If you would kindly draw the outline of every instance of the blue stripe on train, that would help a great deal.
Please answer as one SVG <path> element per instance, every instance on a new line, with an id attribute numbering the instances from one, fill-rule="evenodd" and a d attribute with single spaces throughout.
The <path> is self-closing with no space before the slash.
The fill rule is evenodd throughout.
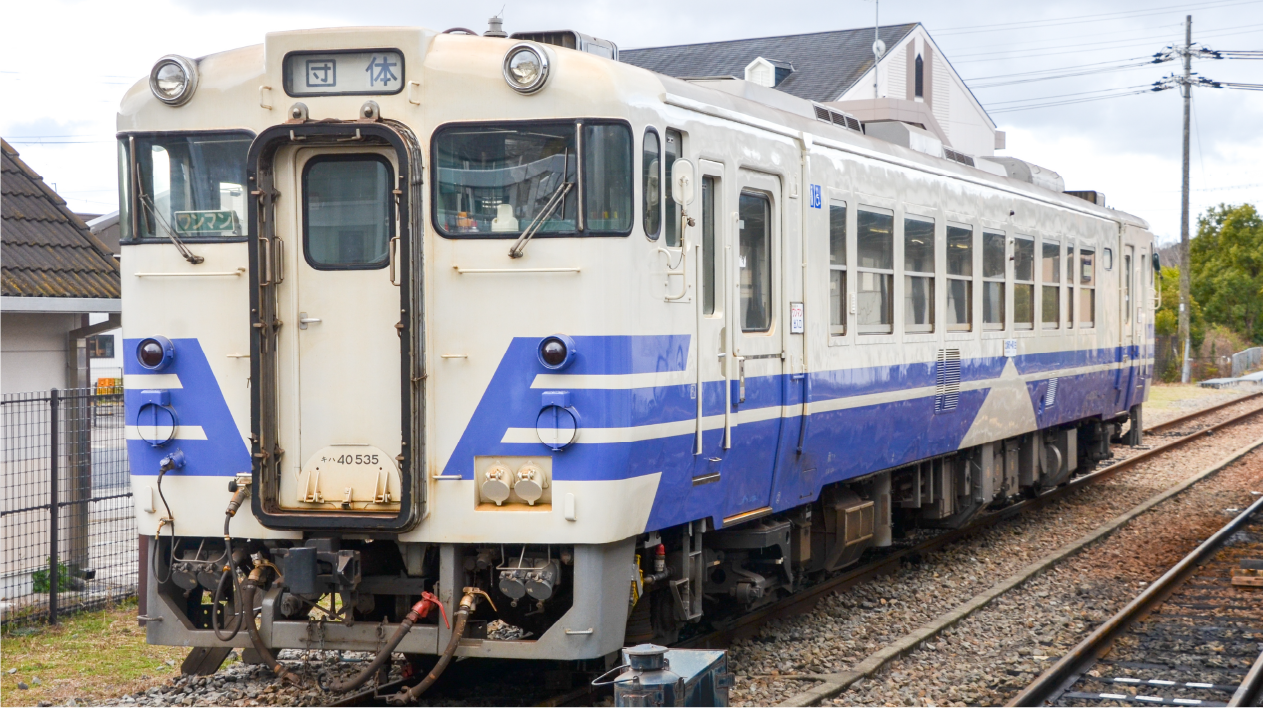
<path id="1" fill-rule="evenodd" d="M 179 378 L 182 388 L 170 390 L 171 405 L 178 415 L 181 426 L 201 426 L 205 433 L 207 440 L 174 440 L 159 448 L 139 440 L 128 440 L 127 445 L 130 468 L 133 474 L 157 475 L 161 458 L 175 450 L 181 450 L 187 459 L 185 467 L 172 474 L 200 476 L 230 476 L 251 470 L 250 453 L 224 398 L 221 388 L 197 339 L 172 339 L 175 352 L 172 362 L 160 372 L 143 369 L 131 354 L 141 339 L 124 340 L 124 376 L 141 377 L 154 374 L 174 374 Z M 124 394 L 126 425 L 137 425 L 137 416 L 140 405 L 141 391 L 129 389 Z"/>

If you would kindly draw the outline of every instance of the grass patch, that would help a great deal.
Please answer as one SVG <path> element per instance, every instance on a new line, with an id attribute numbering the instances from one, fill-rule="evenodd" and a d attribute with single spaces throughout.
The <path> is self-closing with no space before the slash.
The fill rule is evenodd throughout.
<path id="1" fill-rule="evenodd" d="M 1154 384 L 1150 390 L 1149 399 L 1145 404 L 1146 408 L 1170 409 L 1185 407 L 1178 405 L 1180 402 L 1213 396 L 1240 395 L 1244 393 L 1231 390 L 1222 390 L 1202 387 L 1196 384 Z"/>
<path id="2" fill-rule="evenodd" d="M 136 624 L 137 604 L 134 599 L 103 610 L 63 617 L 58 626 L 26 627 L 0 635 L 0 705 L 34 705 L 41 701 L 63 704 L 71 697 L 90 703 L 149 688 L 176 674 L 188 648 L 146 645 L 144 628 Z M 23 691 L 16 686 L 23 681 L 31 688 Z M 34 677 L 40 678 L 41 685 L 32 684 Z M 165 663 L 174 660 L 174 667 Z"/>

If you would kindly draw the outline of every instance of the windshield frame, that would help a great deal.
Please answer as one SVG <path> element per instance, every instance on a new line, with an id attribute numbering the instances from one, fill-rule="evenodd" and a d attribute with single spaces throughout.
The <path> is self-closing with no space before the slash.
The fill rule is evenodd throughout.
<path id="1" fill-rule="evenodd" d="M 437 234 L 444 238 L 454 240 L 511 240 L 519 238 L 526 224 L 519 224 L 523 228 L 510 232 L 455 233 L 445 230 L 438 211 L 440 182 L 437 175 L 439 160 L 439 143 L 444 132 L 459 129 L 480 128 L 501 129 L 519 127 L 548 126 L 574 126 L 576 133 L 576 149 L 579 153 L 576 167 L 574 192 L 578 195 L 578 223 L 576 229 L 565 231 L 540 230 L 533 235 L 532 240 L 561 238 L 628 237 L 635 229 L 639 221 L 635 208 L 637 197 L 635 135 L 630 121 L 624 119 L 576 117 L 516 120 L 483 120 L 455 121 L 439 125 L 430 136 L 430 164 L 435 175 L 431 182 L 429 210 L 431 223 Z M 584 127 L 593 125 L 620 125 L 628 131 L 631 149 L 628 156 L 631 215 L 627 229 L 619 231 L 593 230 L 585 223 L 587 193 L 584 188 L 587 158 L 583 137 Z"/>
<path id="2" fill-rule="evenodd" d="M 235 137 L 248 140 L 252 144 L 257 135 L 254 131 L 243 128 L 225 128 L 219 129 L 156 131 L 133 131 L 116 133 L 116 140 L 118 156 L 120 235 L 120 245 L 160 243 L 171 243 L 170 237 L 164 233 L 153 235 L 137 236 L 137 222 L 141 217 L 134 183 L 136 166 L 135 142 L 140 139 L 153 138 L 211 137 Z M 188 243 L 231 243 L 247 241 L 251 226 L 248 221 L 251 186 L 243 183 L 247 207 L 247 215 L 242 224 L 241 235 L 209 235 L 179 234 L 179 240 Z M 242 175 L 248 174 L 249 168 L 248 161 L 249 145 L 243 158 Z"/>

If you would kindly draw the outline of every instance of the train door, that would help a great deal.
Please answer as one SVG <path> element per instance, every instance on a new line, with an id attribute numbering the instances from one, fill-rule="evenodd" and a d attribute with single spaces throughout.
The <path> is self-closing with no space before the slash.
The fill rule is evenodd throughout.
<path id="1" fill-rule="evenodd" d="M 698 182 L 700 186 L 700 204 L 692 210 L 698 214 L 700 241 L 697 250 L 695 283 L 699 283 L 700 296 L 697 302 L 696 351 L 698 359 L 699 427 L 701 431 L 701 445 L 694 450 L 700 457 L 693 475 L 700 483 L 712 483 L 720 475 L 724 454 L 724 445 L 730 431 L 731 413 L 724 415 L 726 403 L 727 370 L 725 364 L 729 349 L 726 327 L 730 306 L 725 298 L 727 274 L 729 220 L 724 217 L 732 207 L 725 199 L 723 164 L 702 159 L 698 161 Z M 729 425 L 715 425 L 722 420 Z"/>
<path id="2" fill-rule="evenodd" d="M 724 464 L 723 481 L 726 492 L 725 525 L 770 511 L 772 483 L 783 416 L 784 395 L 782 339 L 778 314 L 784 308 L 781 299 L 780 253 L 781 231 L 780 179 L 769 175 L 741 170 L 734 191 L 736 198 L 736 236 L 730 250 L 728 315 L 724 319 L 730 342 L 726 359 L 730 401 L 728 437 L 730 446 Z"/>
<path id="3" fill-rule="evenodd" d="M 1129 234 L 1124 230 L 1124 242 L 1121 249 L 1121 261 L 1119 265 L 1120 291 L 1120 338 L 1122 369 L 1120 373 L 1120 390 L 1119 410 L 1126 410 L 1130 407 L 1136 372 L 1136 353 L 1135 348 L 1139 293 L 1136 275 L 1136 248 Z"/>
<path id="4" fill-rule="evenodd" d="M 280 442 L 286 452 L 277 502 L 286 510 L 388 512 L 400 508 L 401 400 L 400 288 L 396 283 L 398 217 L 395 185 L 399 171 L 395 152 L 388 148 L 287 148 L 278 154 L 275 173 L 293 199 L 277 211 L 277 234 L 286 234 L 294 254 L 286 265 L 286 281 L 277 285 L 277 313 L 285 324 L 278 348 L 278 387 L 281 413 Z"/>

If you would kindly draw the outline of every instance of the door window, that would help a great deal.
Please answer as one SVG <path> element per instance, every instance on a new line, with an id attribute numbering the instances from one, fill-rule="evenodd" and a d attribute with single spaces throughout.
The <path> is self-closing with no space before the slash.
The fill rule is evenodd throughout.
<path id="1" fill-rule="evenodd" d="M 336 156 L 328 155 L 312 158 L 304 168 L 302 195 L 304 252 L 307 262 L 316 269 L 326 270 L 383 268 L 387 265 L 389 244 L 392 232 L 392 198 L 393 178 L 391 165 L 384 157 L 373 155 Z"/>
<path id="2" fill-rule="evenodd" d="M 1094 327 L 1095 297 L 1095 250 L 1091 248 L 1084 248 L 1080 247 L 1079 254 L 1080 274 L 1079 272 L 1080 294 L 1079 300 L 1080 304 L 1079 317 L 1080 327 Z"/>
<path id="3" fill-rule="evenodd" d="M 1131 323 L 1132 296 L 1132 285 L 1133 276 L 1132 272 L 1133 248 L 1128 246 L 1123 258 L 1123 279 L 1124 283 L 1123 298 L 1123 319 L 1124 323 Z"/>
<path id="4" fill-rule="evenodd" d="M 716 178 L 712 176 L 702 176 L 702 273 L 703 313 L 709 315 L 715 313 L 716 293 L 716 213 L 715 203 L 716 193 Z"/>
<path id="5" fill-rule="evenodd" d="M 1075 248 L 1073 238 L 1068 238 L 1065 251 L 1066 291 L 1067 302 L 1066 305 L 1066 313 L 1067 327 L 1073 327 L 1075 323 L 1075 278 L 1074 274 L 1075 254 Z"/>
<path id="6" fill-rule="evenodd" d="M 751 193 L 741 193 L 739 205 L 739 251 L 741 329 L 746 332 L 766 331 L 770 329 L 772 308 L 771 295 L 771 266 L 770 201 L 765 195 Z"/>
<path id="7" fill-rule="evenodd" d="M 846 228 L 847 208 L 845 202 L 832 202 L 829 207 L 829 250 L 831 335 L 844 335 L 846 330 L 847 314 L 847 289 Z"/>
<path id="8" fill-rule="evenodd" d="M 664 163 L 666 189 L 664 189 L 666 246 L 677 248 L 680 244 L 680 206 L 673 199 L 670 188 L 673 164 L 682 154 L 682 136 L 678 131 L 667 129 L 666 134 L 665 159 Z"/>

